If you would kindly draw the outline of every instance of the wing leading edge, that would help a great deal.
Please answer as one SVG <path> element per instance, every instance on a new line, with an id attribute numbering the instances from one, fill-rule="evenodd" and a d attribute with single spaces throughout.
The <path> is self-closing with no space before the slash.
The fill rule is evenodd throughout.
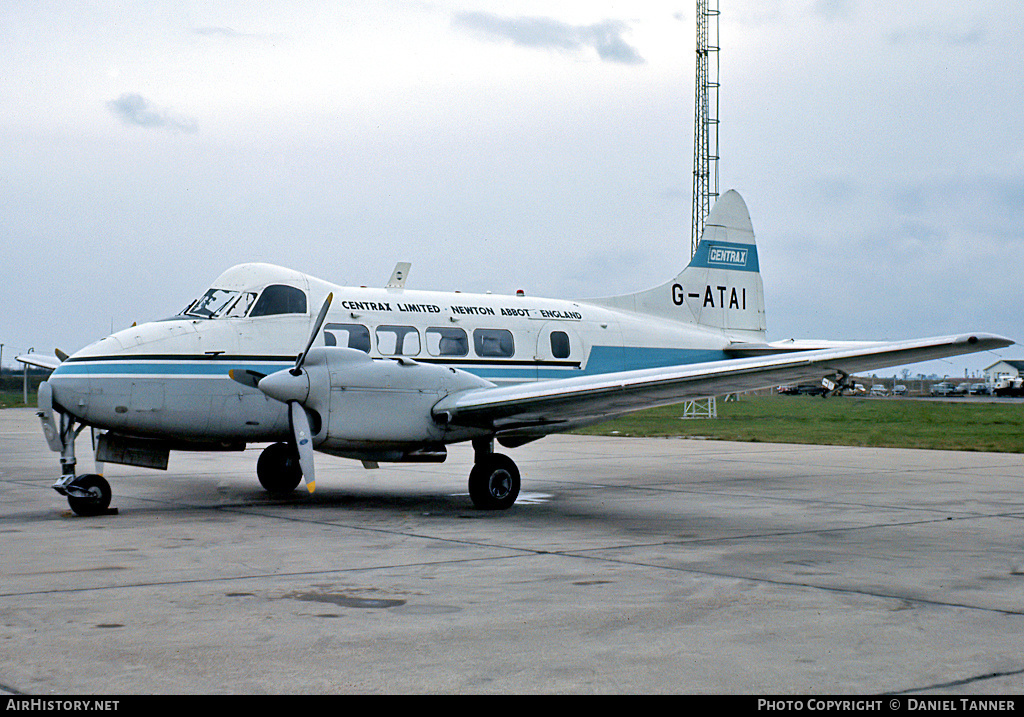
<path id="1" fill-rule="evenodd" d="M 777 384 L 848 376 L 864 371 L 1007 347 L 1015 342 L 1000 336 L 987 334 L 962 335 L 807 351 L 662 368 L 637 370 L 506 387 L 475 389 L 448 396 L 434 406 L 433 413 L 437 420 L 454 425 L 492 430 L 499 435 L 538 436 L 596 422 L 637 410 L 700 398 L 769 387 Z"/>

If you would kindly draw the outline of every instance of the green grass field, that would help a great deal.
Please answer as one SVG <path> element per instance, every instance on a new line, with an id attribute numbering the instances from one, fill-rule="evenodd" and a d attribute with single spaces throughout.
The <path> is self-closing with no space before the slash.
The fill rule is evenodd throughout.
<path id="1" fill-rule="evenodd" d="M 827 399 L 805 396 L 741 396 L 737 402 L 717 401 L 718 419 L 681 419 L 682 405 L 648 410 L 576 432 L 580 434 L 661 437 L 703 437 L 716 440 L 913 448 L 1024 453 L 1024 401 L 1000 403 L 835 397 Z"/>
<path id="2" fill-rule="evenodd" d="M 827 399 L 805 396 L 741 396 L 737 402 L 717 400 L 718 419 L 680 419 L 683 409 L 680 405 L 647 410 L 575 432 L 580 434 L 646 437 L 701 437 L 718 440 L 935 449 L 1024 453 L 1024 402 L 942 401 L 837 397 Z M 0 390 L 0 408 L 22 406 L 22 390 Z M 28 406 L 36 406 L 36 396 L 34 388 L 30 388 Z"/>
<path id="3" fill-rule="evenodd" d="M 28 404 L 23 403 L 23 393 L 20 389 L 16 391 L 0 390 L 0 408 L 22 407 L 26 406 L 36 407 L 36 391 L 29 391 Z"/>
<path id="4" fill-rule="evenodd" d="M 37 398 L 38 386 L 45 377 L 37 374 L 30 374 L 28 382 L 28 400 L 27 404 L 23 402 L 24 394 L 24 388 L 23 377 L 20 373 L 15 375 L 7 372 L 0 379 L 0 408 L 29 406 L 34 408 L 37 404 Z"/>

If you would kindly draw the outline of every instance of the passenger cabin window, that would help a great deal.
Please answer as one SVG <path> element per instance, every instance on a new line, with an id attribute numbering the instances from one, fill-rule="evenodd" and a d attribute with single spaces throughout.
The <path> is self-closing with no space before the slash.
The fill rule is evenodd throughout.
<path id="1" fill-rule="evenodd" d="M 440 328 L 427 328 L 425 334 L 428 353 L 434 356 L 447 356 L 458 357 L 467 356 L 469 351 L 468 337 L 464 329 L 451 327 L 444 327 Z"/>
<path id="2" fill-rule="evenodd" d="M 330 323 L 325 326 L 324 331 L 325 346 L 341 346 L 358 350 L 368 353 L 370 352 L 370 334 L 367 327 L 357 324 L 348 324 Z"/>
<path id="3" fill-rule="evenodd" d="M 404 356 L 414 356 L 420 353 L 420 338 L 416 328 L 409 326 L 379 326 L 376 330 L 377 346 L 381 355 Z"/>
<path id="4" fill-rule="evenodd" d="M 473 334 L 474 340 L 474 350 L 479 357 L 511 357 L 514 353 L 514 346 L 513 337 L 510 331 L 498 329 L 476 329 Z"/>
<path id="5" fill-rule="evenodd" d="M 286 314 L 305 314 L 307 310 L 306 294 L 298 288 L 285 285 L 272 285 L 265 288 L 251 312 L 250 317 Z"/>
<path id="6" fill-rule="evenodd" d="M 562 359 L 568 358 L 570 354 L 570 344 L 568 335 L 564 332 L 560 331 L 553 331 L 550 335 L 550 345 L 553 358 Z"/>

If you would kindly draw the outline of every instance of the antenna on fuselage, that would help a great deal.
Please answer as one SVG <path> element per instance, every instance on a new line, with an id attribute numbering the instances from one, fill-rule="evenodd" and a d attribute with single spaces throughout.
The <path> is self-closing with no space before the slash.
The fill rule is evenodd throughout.
<path id="1" fill-rule="evenodd" d="M 411 266 L 411 262 L 398 262 L 388 283 L 385 288 L 392 289 L 397 289 L 404 288 L 405 283 Z"/>

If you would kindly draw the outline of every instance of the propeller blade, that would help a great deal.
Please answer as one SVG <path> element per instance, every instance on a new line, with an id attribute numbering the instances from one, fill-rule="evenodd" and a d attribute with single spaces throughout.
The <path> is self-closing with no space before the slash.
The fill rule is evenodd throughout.
<path id="1" fill-rule="evenodd" d="M 66 361 L 70 357 L 67 353 L 56 347 L 55 352 L 56 357 L 62 362 Z"/>
<path id="2" fill-rule="evenodd" d="M 293 434 L 298 451 L 301 470 L 309 492 L 315 492 L 315 478 L 312 439 L 308 417 L 303 406 L 296 401 L 290 401 L 289 407 Z"/>
<path id="3" fill-rule="evenodd" d="M 326 317 L 328 310 L 333 299 L 333 292 L 330 292 L 326 298 L 318 315 L 305 349 L 299 356 L 293 370 L 296 371 L 300 369 L 303 364 L 308 353 L 321 329 Z"/>
<path id="4" fill-rule="evenodd" d="M 253 388 L 258 388 L 258 384 L 261 379 L 265 378 L 265 374 L 245 369 L 232 369 L 228 372 L 231 379 L 245 386 Z"/>

